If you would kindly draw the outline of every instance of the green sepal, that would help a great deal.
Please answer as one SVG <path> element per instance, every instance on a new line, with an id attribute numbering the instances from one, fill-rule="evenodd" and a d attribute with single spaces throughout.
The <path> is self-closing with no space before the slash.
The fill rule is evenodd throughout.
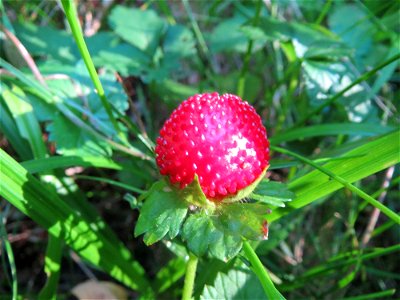
<path id="1" fill-rule="evenodd" d="M 294 193 L 290 191 L 284 183 L 270 181 L 267 179 L 263 179 L 249 196 L 249 197 L 260 202 L 273 206 L 281 207 L 285 207 L 285 202 L 293 201 L 291 200 L 294 199 L 295 195 Z"/>
<path id="2" fill-rule="evenodd" d="M 207 199 L 206 196 L 202 190 L 199 181 L 197 174 L 195 174 L 194 180 L 182 190 L 178 190 L 179 195 L 182 199 L 183 200 L 198 207 L 205 209 L 211 212 L 215 209 L 215 203 Z"/>
<path id="3" fill-rule="evenodd" d="M 262 179 L 264 179 L 266 172 L 269 167 L 269 164 L 263 171 L 257 179 L 251 184 L 245 188 L 238 191 L 237 194 L 230 196 L 224 198 L 222 202 L 225 203 L 232 203 L 237 202 L 249 196 L 255 189 L 258 185 Z"/>
<path id="4" fill-rule="evenodd" d="M 145 196 L 145 199 L 143 197 L 139 200 L 145 200 L 140 212 L 139 218 L 135 228 L 135 237 L 145 233 L 144 238 L 145 245 L 150 245 L 160 240 L 168 234 L 169 238 L 172 239 L 178 235 L 182 223 L 186 216 L 189 204 L 181 199 L 180 198 L 175 191 L 168 186 L 166 182 L 164 180 L 156 182 Z"/>

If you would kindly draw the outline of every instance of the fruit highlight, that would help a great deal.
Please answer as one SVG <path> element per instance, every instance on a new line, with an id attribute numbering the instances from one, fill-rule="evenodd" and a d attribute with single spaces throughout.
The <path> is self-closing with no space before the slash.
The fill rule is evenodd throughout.
<path id="1" fill-rule="evenodd" d="M 173 112 L 160 131 L 155 150 L 156 154 L 156 161 L 162 175 L 168 176 L 172 184 L 177 184 L 182 189 L 192 182 L 197 173 L 200 186 L 207 198 L 214 201 L 220 201 L 227 197 L 234 195 L 251 184 L 264 173 L 269 164 L 269 144 L 266 131 L 261 119 L 253 107 L 237 96 L 230 94 L 206 93 L 192 96 L 183 102 Z"/>

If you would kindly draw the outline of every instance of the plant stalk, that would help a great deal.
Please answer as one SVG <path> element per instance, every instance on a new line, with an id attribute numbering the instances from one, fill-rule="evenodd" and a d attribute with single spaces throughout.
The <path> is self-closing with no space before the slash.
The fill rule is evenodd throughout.
<path id="1" fill-rule="evenodd" d="M 189 260 L 188 260 L 186 272 L 184 281 L 184 285 L 182 295 L 182 300 L 190 300 L 192 297 L 195 278 L 198 261 L 198 257 L 191 253 L 189 253 Z"/>
<path id="2" fill-rule="evenodd" d="M 277 290 L 265 268 L 261 262 L 259 258 L 251 246 L 248 241 L 244 240 L 243 243 L 243 250 L 247 259 L 251 262 L 251 270 L 255 273 L 259 280 L 265 292 L 268 299 L 285 299 L 281 293 Z"/>
<path id="3" fill-rule="evenodd" d="M 331 178 L 337 181 L 354 193 L 378 209 L 397 224 L 400 224 L 400 216 L 383 204 L 366 193 L 352 184 L 350 183 L 340 176 L 321 166 L 309 159 L 289 150 L 271 145 L 270 149 L 290 156 L 294 157 L 303 162 L 313 167 L 323 173 L 327 175 Z"/>
<path id="4" fill-rule="evenodd" d="M 83 36 L 82 31 L 77 15 L 75 5 L 73 0 L 62 0 L 61 2 L 63 7 L 74 38 L 88 71 L 95 88 L 105 110 L 113 126 L 122 142 L 128 145 L 129 144 L 125 136 L 121 130 L 116 120 L 113 115 L 111 106 L 107 99 L 102 85 L 89 52 Z"/>
<path id="5" fill-rule="evenodd" d="M 244 59 L 243 65 L 240 74 L 237 89 L 237 95 L 242 98 L 243 98 L 245 89 L 246 75 L 248 68 L 251 56 L 254 41 L 250 40 L 248 44 L 247 50 Z M 256 13 L 253 20 L 253 26 L 257 26 L 260 17 L 261 9 L 263 1 L 259 0 L 257 4 Z"/>

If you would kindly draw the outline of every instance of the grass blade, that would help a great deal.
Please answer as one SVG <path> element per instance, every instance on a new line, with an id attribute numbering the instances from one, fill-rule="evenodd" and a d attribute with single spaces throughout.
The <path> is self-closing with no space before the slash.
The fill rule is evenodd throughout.
<path id="1" fill-rule="evenodd" d="M 360 296 L 350 297 L 343 298 L 343 300 L 359 300 L 376 299 L 380 299 L 384 297 L 388 297 L 393 296 L 396 290 L 394 289 L 390 289 L 384 291 L 373 293 L 361 295 Z"/>
<path id="2" fill-rule="evenodd" d="M 292 156 L 305 163 L 315 168 L 340 183 L 345 187 L 356 194 L 375 207 L 385 214 L 391 219 L 400 225 L 400 218 L 397 214 L 381 203 L 360 189 L 353 185 L 342 177 L 319 165 L 303 156 L 289 150 L 274 146 L 271 146 L 271 149 L 279 152 L 285 154 Z"/>
<path id="3" fill-rule="evenodd" d="M 7 257 L 10 267 L 12 284 L 12 300 L 17 300 L 18 296 L 18 288 L 17 273 L 15 261 L 13 252 L 10 241 L 9 242 L 3 219 L 3 214 L 1 211 L 0 216 L 0 235 L 2 243 L 0 243 L 4 245 L 4 250 L 3 254 L 5 253 Z"/>
<path id="4" fill-rule="evenodd" d="M 88 222 L 76 208 L 61 200 L 54 190 L 49 189 L 30 174 L 12 158 L 2 150 L 0 150 L 0 158 L 2 162 L 2 168 L 0 172 L 0 195 L 7 200 L 22 212 L 30 217 L 36 222 L 47 229 L 54 236 L 61 239 L 82 257 L 94 265 L 107 272 L 116 279 L 120 281 L 133 289 L 141 291 L 146 294 L 151 293 L 150 284 L 144 276 L 144 270 L 137 262 L 133 261 L 131 256 L 123 245 L 109 242 L 101 233 L 106 224 L 103 222 Z"/>
<path id="5" fill-rule="evenodd" d="M 56 169 L 61 168 L 65 168 L 77 166 L 87 167 L 108 168 L 106 169 L 120 170 L 125 169 L 123 165 L 105 157 L 89 156 L 82 157 L 78 156 L 54 156 L 46 158 L 26 161 L 25 161 L 20 164 L 32 174 Z"/>
<path id="6" fill-rule="evenodd" d="M 32 158 L 32 153 L 30 149 L 29 145 L 26 140 L 22 138 L 18 132 L 17 126 L 15 123 L 15 121 L 8 110 L 6 105 L 2 99 L 0 99 L 0 112 L 1 116 L 0 121 L 0 132 L 4 134 L 8 141 L 16 152 L 20 158 L 25 160 Z"/>
<path id="7" fill-rule="evenodd" d="M 61 0 L 66 16 L 75 40 L 88 71 L 93 83 L 96 90 L 110 120 L 113 126 L 122 142 L 126 144 L 128 143 L 126 137 L 121 130 L 117 122 L 112 113 L 112 109 L 110 104 L 107 99 L 102 85 L 89 52 L 86 44 L 84 40 L 80 24 L 78 19 L 74 2 L 71 0 Z"/>
<path id="8" fill-rule="evenodd" d="M 341 161 L 335 161 L 325 164 L 324 168 L 346 180 L 347 182 L 351 183 L 369 176 L 393 165 L 399 162 L 399 146 L 398 141 L 400 137 L 400 132 L 398 131 L 385 135 L 347 152 L 345 156 L 361 156 L 345 163 Z M 317 169 L 289 183 L 289 189 L 296 194 L 296 198 L 284 208 L 279 208 L 275 210 L 268 216 L 268 220 L 271 222 L 294 210 L 302 207 L 335 191 L 343 187 L 341 183 L 334 180 L 330 180 L 330 177 Z"/>
<path id="9" fill-rule="evenodd" d="M 57 291 L 58 281 L 60 276 L 61 266 L 61 261 L 63 246 L 63 241 L 60 239 L 52 235 L 49 235 L 48 240 L 48 244 L 46 252 L 45 261 L 45 272 L 47 275 L 47 280 L 45 285 L 40 292 L 38 298 L 40 300 L 55 300 L 57 297 Z"/>
<path id="10" fill-rule="evenodd" d="M 337 123 L 333 124 L 326 124 L 311 126 L 290 130 L 287 132 L 280 133 L 270 138 L 270 143 L 276 145 L 285 142 L 307 138 L 319 136 L 337 135 L 342 134 L 356 136 L 371 136 L 383 134 L 387 133 L 393 130 L 395 128 L 388 126 L 382 126 L 378 124 L 360 123 Z"/>
<path id="11" fill-rule="evenodd" d="M 27 140 L 31 147 L 31 149 L 35 158 L 42 158 L 47 155 L 47 151 L 43 140 L 41 131 L 40 126 L 34 114 L 33 108 L 27 99 L 23 91 L 17 86 L 13 86 L 12 90 L 8 89 L 4 89 L 2 93 L 3 98 L 9 109 L 16 123 L 19 132 L 21 137 Z"/>
<path id="12" fill-rule="evenodd" d="M 121 183 L 117 181 L 105 178 L 92 176 L 77 175 L 76 178 L 81 179 L 85 179 L 102 182 L 119 187 L 133 192 L 141 194 L 147 192 L 145 191 L 130 185 Z"/>
<path id="13" fill-rule="evenodd" d="M 260 260 L 248 241 L 243 241 L 243 250 L 245 254 L 247 259 L 251 262 L 251 268 L 256 275 L 257 275 L 268 298 L 269 299 L 285 299 L 280 292 L 276 289 L 265 268 L 262 264 Z"/>

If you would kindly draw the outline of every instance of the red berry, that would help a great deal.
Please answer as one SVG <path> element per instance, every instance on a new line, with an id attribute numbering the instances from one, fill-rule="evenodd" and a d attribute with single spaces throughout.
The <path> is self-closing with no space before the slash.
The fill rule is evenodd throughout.
<path id="1" fill-rule="evenodd" d="M 193 181 L 195 174 L 198 176 L 200 185 L 207 198 L 215 200 L 221 200 L 225 197 L 235 194 L 255 181 L 263 172 L 269 163 L 269 145 L 266 132 L 260 117 L 256 112 L 254 108 L 237 96 L 229 94 L 207 93 L 195 95 L 182 102 L 165 123 L 160 132 L 155 150 L 156 154 L 156 161 L 162 175 L 167 175 L 172 184 L 179 184 L 182 189 Z"/>

